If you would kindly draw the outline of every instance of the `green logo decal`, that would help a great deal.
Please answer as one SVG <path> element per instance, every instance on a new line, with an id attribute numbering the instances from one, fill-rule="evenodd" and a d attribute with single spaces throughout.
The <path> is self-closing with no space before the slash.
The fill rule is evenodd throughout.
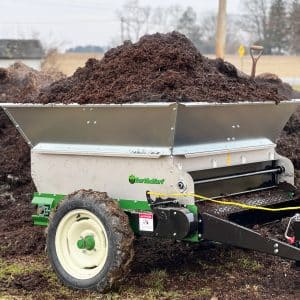
<path id="1" fill-rule="evenodd" d="M 135 182 L 135 178 L 137 178 L 133 175 L 130 175 L 129 178 L 129 183 L 134 184 Z"/>
<path id="2" fill-rule="evenodd" d="M 140 183 L 141 184 L 164 184 L 165 180 L 166 179 L 149 178 L 141 178 L 137 176 L 133 175 L 130 175 L 128 179 L 130 184 Z"/>

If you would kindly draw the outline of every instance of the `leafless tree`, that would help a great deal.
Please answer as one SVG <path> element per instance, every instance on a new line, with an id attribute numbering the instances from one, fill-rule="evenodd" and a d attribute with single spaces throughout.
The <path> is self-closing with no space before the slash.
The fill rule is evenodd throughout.
<path id="1" fill-rule="evenodd" d="M 287 2 L 284 0 L 272 0 L 271 3 L 269 14 L 268 26 L 269 36 L 270 45 L 272 54 L 281 54 L 285 52 L 288 48 L 288 35 L 289 31 L 288 26 L 289 28 L 288 22 L 283 20 L 288 20 L 287 16 Z"/>
<path id="2" fill-rule="evenodd" d="M 214 53 L 215 49 L 216 23 L 216 15 L 214 14 L 201 19 L 193 8 L 189 7 L 184 9 L 182 6 L 176 5 L 165 7 L 150 8 L 139 4 L 138 0 L 130 0 L 117 12 L 120 22 L 121 42 L 127 39 L 135 41 L 142 35 L 146 33 L 161 32 L 168 32 L 173 30 L 177 30 L 183 33 L 192 40 L 198 49 L 204 53 Z M 228 53 L 236 52 L 240 42 L 240 38 L 237 34 L 238 30 L 231 18 L 229 15 L 228 18 L 226 52 L 229 51 Z M 110 43 L 114 46 L 119 45 L 119 39 L 115 39 Z"/>
<path id="3" fill-rule="evenodd" d="M 215 51 L 216 24 L 216 14 L 211 14 L 202 18 L 200 22 L 202 41 L 200 48 L 201 52 L 206 53 L 214 53 Z M 239 27 L 239 20 L 234 16 L 228 15 L 227 19 L 226 42 L 226 54 L 236 54 L 238 48 L 243 41 L 242 33 Z"/>
<path id="4" fill-rule="evenodd" d="M 241 1 L 243 8 L 244 13 L 240 21 L 240 26 L 243 30 L 249 34 L 249 39 L 254 43 L 263 43 L 264 48 L 266 53 L 270 53 L 271 52 L 269 40 L 268 21 L 268 17 L 270 1 L 268 0 L 244 0 Z"/>
<path id="5" fill-rule="evenodd" d="M 181 17 L 178 21 L 178 24 L 176 29 L 187 36 L 187 37 L 191 39 L 194 44 L 199 48 L 201 44 L 201 32 L 200 27 L 198 21 L 197 15 L 193 8 L 191 7 L 187 7 L 187 8 L 183 13 Z"/>
<path id="6" fill-rule="evenodd" d="M 300 54 L 300 1 L 298 0 L 293 0 L 290 5 L 289 20 L 289 44 L 291 53 L 296 54 Z"/>
<path id="7" fill-rule="evenodd" d="M 142 35 L 148 33 L 149 29 L 149 23 L 151 12 L 151 8 L 148 6 L 143 6 L 139 5 L 139 0 L 130 0 L 123 5 L 122 10 L 117 11 L 118 16 L 120 20 L 121 26 L 121 40 L 131 40 L 135 41 Z"/>
<path id="8" fill-rule="evenodd" d="M 162 32 L 166 32 L 174 30 L 177 28 L 178 22 L 182 15 L 184 10 L 181 6 L 177 5 L 172 5 L 174 6 L 164 7 L 158 7 L 154 8 L 152 12 L 151 23 L 152 26 L 154 31 Z"/>
<path id="9" fill-rule="evenodd" d="M 241 29 L 239 28 L 239 24 L 237 19 L 233 16 L 228 16 L 227 28 L 226 39 L 226 53 L 231 54 L 237 54 L 238 49 L 241 44 L 244 44 L 244 38 Z"/>

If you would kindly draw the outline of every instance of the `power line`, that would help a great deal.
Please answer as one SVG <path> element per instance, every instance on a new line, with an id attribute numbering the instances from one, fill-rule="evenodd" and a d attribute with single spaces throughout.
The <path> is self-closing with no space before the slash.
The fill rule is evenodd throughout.
<path id="1" fill-rule="evenodd" d="M 119 23 L 119 20 L 115 19 L 110 19 L 102 20 L 104 19 L 95 20 L 88 19 L 84 20 L 66 20 L 52 21 L 54 20 L 48 21 L 6 21 L 0 21 L 0 24 L 5 25 L 42 25 L 44 24 L 49 25 L 64 24 L 68 24 L 87 23 Z"/>
<path id="2" fill-rule="evenodd" d="M 91 9 L 112 10 L 111 6 L 102 3 L 96 4 L 98 3 L 91 3 L 91 6 L 90 4 L 85 2 L 85 3 L 80 4 L 73 1 L 72 2 L 56 1 L 58 2 L 53 1 L 49 2 L 45 0 L 41 1 L 31 0 L 35 6 L 39 6 L 40 7 L 45 8 L 45 6 L 56 7 L 60 9 L 63 7 L 75 8 L 84 9 Z M 16 6 L 25 6 L 22 1 L 18 3 L 14 2 L 14 3 L 7 2 L 9 3 L 0 4 L 0 6 L 8 8 L 9 7 L 16 9 Z M 27 8 L 29 6 L 27 5 L 26 5 Z"/>

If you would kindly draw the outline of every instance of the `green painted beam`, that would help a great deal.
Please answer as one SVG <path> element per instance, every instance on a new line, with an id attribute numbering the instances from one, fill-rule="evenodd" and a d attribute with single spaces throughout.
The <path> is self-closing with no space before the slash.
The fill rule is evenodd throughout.
<path id="1" fill-rule="evenodd" d="M 38 215 L 32 215 L 32 218 L 34 225 L 40 226 L 44 226 L 47 227 L 48 225 L 48 217 L 46 217 Z"/>
<path id="2" fill-rule="evenodd" d="M 41 206 L 48 205 L 51 209 L 56 207 L 60 200 L 61 201 L 65 196 L 66 195 L 57 194 L 53 194 L 39 193 L 35 192 L 34 195 L 33 199 L 31 203 L 35 205 Z"/>
<path id="3" fill-rule="evenodd" d="M 32 218 L 34 225 L 45 226 L 49 225 L 48 224 L 48 218 L 52 209 L 54 209 L 57 205 L 65 196 L 63 195 L 52 194 L 40 193 L 34 193 L 34 196 L 31 203 L 34 205 L 38 205 L 37 206 L 38 213 L 40 210 L 40 214 L 34 215 L 33 214 Z"/>
<path id="4" fill-rule="evenodd" d="M 48 218 L 51 210 L 55 208 L 58 204 L 66 195 L 59 194 L 35 193 L 33 199 L 31 203 L 38 206 L 42 213 L 38 215 L 38 214 L 32 216 L 33 221 L 35 225 L 44 226 L 48 226 Z M 139 226 L 137 222 L 130 217 L 130 212 L 133 211 L 141 212 L 146 211 L 151 211 L 151 208 L 147 201 L 135 200 L 118 199 L 117 201 L 120 208 L 124 210 L 128 214 L 130 222 L 132 229 L 135 233 L 139 233 Z M 198 242 L 200 238 L 197 232 L 184 239 L 185 241 Z M 186 206 L 194 215 L 198 216 L 198 207 L 195 205 L 188 205 Z"/>
<path id="5" fill-rule="evenodd" d="M 120 208 L 121 208 L 124 210 L 136 210 L 147 211 L 151 211 L 151 208 L 147 201 L 130 200 L 120 199 L 118 201 L 117 199 Z"/>

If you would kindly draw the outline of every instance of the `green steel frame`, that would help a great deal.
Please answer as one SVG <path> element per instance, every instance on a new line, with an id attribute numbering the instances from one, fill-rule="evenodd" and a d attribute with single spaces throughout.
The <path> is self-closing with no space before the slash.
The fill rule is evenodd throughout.
<path id="1" fill-rule="evenodd" d="M 34 193 L 32 204 L 37 206 L 37 214 L 33 215 L 32 218 L 35 225 L 44 226 L 48 226 L 49 218 L 51 211 L 56 208 L 59 202 L 64 199 L 65 195 L 57 194 L 38 193 Z M 128 214 L 130 222 L 132 229 L 135 234 L 139 234 L 139 228 L 138 224 L 135 219 L 130 217 L 133 213 L 137 213 L 151 211 L 150 205 L 145 201 L 133 200 L 121 199 L 117 199 L 120 208 L 124 210 Z M 184 239 L 188 241 L 197 242 L 200 240 L 201 236 L 196 232 Z M 198 215 L 198 207 L 195 205 L 187 205 L 187 207 L 193 214 Z"/>

